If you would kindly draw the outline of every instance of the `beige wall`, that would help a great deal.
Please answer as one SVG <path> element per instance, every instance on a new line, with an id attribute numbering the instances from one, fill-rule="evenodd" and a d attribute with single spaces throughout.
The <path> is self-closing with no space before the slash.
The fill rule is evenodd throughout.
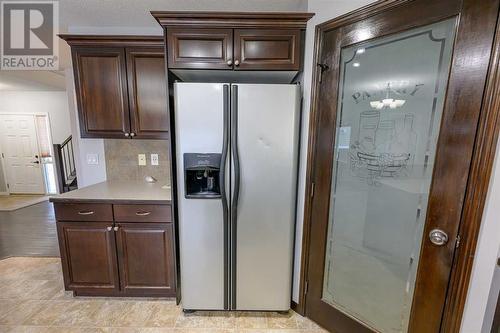
<path id="1" fill-rule="evenodd" d="M 104 142 L 106 173 L 107 180 L 142 180 L 147 176 L 152 176 L 157 179 L 160 183 L 170 185 L 170 181 L 168 151 L 168 141 L 164 140 L 110 139 L 105 139 Z M 146 166 L 138 166 L 138 154 L 146 154 Z M 159 154 L 159 165 L 155 166 L 151 165 L 151 154 Z"/>

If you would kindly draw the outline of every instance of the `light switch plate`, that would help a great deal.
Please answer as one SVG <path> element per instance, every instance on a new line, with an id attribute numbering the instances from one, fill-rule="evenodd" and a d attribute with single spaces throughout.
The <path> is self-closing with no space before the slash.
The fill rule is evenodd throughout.
<path id="1" fill-rule="evenodd" d="M 151 165 L 156 166 L 160 165 L 159 164 L 159 155 L 157 154 L 151 154 Z"/>
<path id="2" fill-rule="evenodd" d="M 138 154 L 138 165 L 141 166 L 145 166 L 146 164 L 146 155 L 144 154 Z"/>
<path id="3" fill-rule="evenodd" d="M 98 154 L 90 153 L 86 155 L 86 160 L 88 165 L 98 165 L 99 163 L 99 161 Z"/>

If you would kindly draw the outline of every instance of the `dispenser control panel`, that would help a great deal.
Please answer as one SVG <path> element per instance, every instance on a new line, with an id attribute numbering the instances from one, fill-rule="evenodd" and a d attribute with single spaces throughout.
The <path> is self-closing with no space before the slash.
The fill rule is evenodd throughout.
<path id="1" fill-rule="evenodd" d="M 186 199 L 202 199 L 221 198 L 220 183 L 220 173 L 221 153 L 183 153 L 184 165 L 185 193 Z"/>

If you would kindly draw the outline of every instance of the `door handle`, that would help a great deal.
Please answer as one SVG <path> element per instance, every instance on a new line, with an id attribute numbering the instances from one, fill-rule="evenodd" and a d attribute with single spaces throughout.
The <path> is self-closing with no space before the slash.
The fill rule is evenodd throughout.
<path id="1" fill-rule="evenodd" d="M 439 229 L 434 229 L 430 231 L 429 236 L 431 243 L 437 246 L 441 246 L 445 245 L 448 241 L 448 236 L 443 230 Z"/>
<path id="2" fill-rule="evenodd" d="M 229 207 L 226 189 L 226 169 L 229 146 L 229 141 L 230 97 L 230 88 L 228 84 L 223 84 L 223 143 L 221 157 L 219 179 L 219 185 L 221 196 L 221 200 L 223 211 L 223 229 L 224 247 L 223 254 L 225 271 L 224 272 L 224 285 L 229 286 L 230 277 L 229 263 L 230 258 L 229 251 L 229 232 L 230 226 Z M 230 302 L 227 289 L 224 290 L 224 309 L 228 310 L 230 307 Z"/>
<path id="3" fill-rule="evenodd" d="M 236 242 L 238 222 L 237 220 L 238 214 L 238 207 L 240 187 L 240 163 L 238 147 L 238 85 L 232 85 L 231 100 L 232 103 L 231 108 L 231 120 L 232 124 L 231 129 L 231 146 L 233 158 L 234 174 L 234 186 L 232 200 L 230 208 L 231 210 L 230 228 L 231 232 L 231 253 L 237 253 L 237 240 Z M 231 293 L 231 305 L 236 308 L 236 257 L 234 254 L 231 258 L 231 284 L 232 288 Z"/>
<path id="4" fill-rule="evenodd" d="M 40 164 L 40 162 L 38 161 L 34 161 L 30 163 L 36 164 Z"/>

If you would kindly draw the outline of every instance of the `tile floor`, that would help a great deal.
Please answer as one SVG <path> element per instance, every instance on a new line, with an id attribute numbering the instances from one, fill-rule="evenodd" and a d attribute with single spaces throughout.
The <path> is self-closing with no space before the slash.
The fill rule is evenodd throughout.
<path id="1" fill-rule="evenodd" d="M 172 299 L 114 298 L 73 298 L 70 292 L 64 292 L 59 258 L 12 257 L 0 261 L 0 332 L 54 332 L 58 333 L 117 332 L 132 333 L 141 332 L 154 333 L 158 332 L 175 333 L 317 333 L 326 332 L 307 319 L 291 311 L 286 316 L 275 313 L 237 312 L 197 312 L 193 314 L 185 315 Z"/>

